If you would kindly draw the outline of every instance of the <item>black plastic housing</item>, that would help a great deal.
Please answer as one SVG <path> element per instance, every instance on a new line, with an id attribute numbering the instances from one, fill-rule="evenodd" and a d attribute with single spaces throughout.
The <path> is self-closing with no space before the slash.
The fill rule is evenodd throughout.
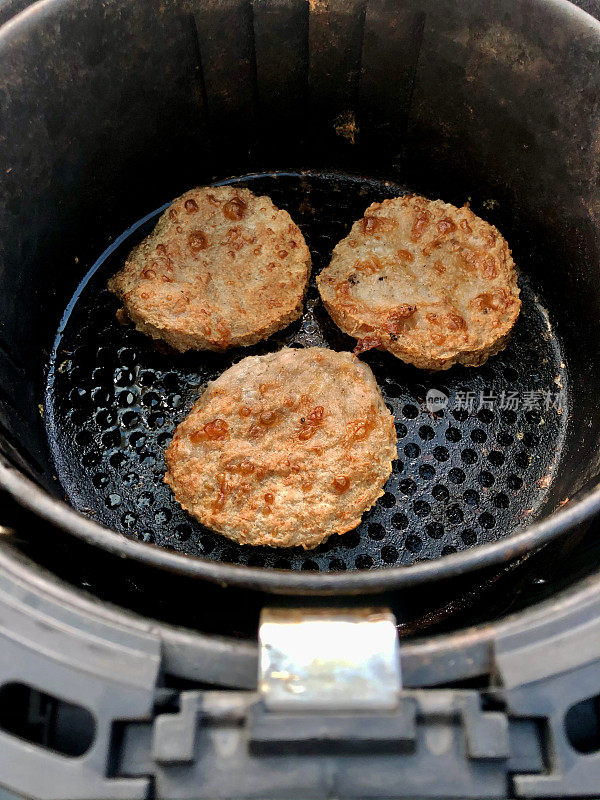
<path id="1" fill-rule="evenodd" d="M 435 0 L 308 3 L 295 0 L 146 3 L 122 0 L 102 4 L 85 2 L 46 2 L 26 10 L 0 29 L 1 117 L 0 159 L 4 172 L 0 195 L 0 425 L 6 458 L 0 469 L 0 483 L 28 507 L 77 536 L 117 554 L 211 581 L 285 593 L 359 593 L 427 583 L 511 560 L 588 521 L 600 506 L 600 490 L 596 487 L 600 417 L 597 410 L 600 286 L 598 279 L 598 110 L 600 25 L 564 0 L 481 3 Z M 229 565 L 183 556 L 125 538 L 75 513 L 59 498 L 39 407 L 48 352 L 63 311 L 86 269 L 109 242 L 135 220 L 192 185 L 231 175 L 287 167 L 342 171 L 390 179 L 419 192 L 457 203 L 494 201 L 496 222 L 510 242 L 520 267 L 541 288 L 566 354 L 572 394 L 568 435 L 542 518 L 520 534 L 433 562 L 395 568 L 335 574 L 297 573 Z"/>

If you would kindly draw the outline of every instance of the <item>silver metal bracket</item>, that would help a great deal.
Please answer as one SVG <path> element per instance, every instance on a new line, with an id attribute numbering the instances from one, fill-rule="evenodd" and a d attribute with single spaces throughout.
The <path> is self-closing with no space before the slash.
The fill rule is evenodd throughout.
<path id="1" fill-rule="evenodd" d="M 262 612 L 259 633 L 259 695 L 268 711 L 332 711 L 343 712 L 390 711 L 397 708 L 401 686 L 400 656 L 395 618 L 390 611 L 374 608 L 352 609 L 266 609 Z"/>

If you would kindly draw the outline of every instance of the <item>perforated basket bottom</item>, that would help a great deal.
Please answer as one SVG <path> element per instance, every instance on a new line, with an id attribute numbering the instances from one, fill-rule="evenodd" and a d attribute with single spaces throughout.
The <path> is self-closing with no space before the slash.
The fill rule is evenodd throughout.
<path id="1" fill-rule="evenodd" d="M 299 347 L 318 345 L 351 350 L 355 342 L 335 328 L 321 304 L 312 279 L 302 319 L 262 344 L 225 354 L 165 352 L 150 339 L 116 321 L 117 300 L 105 289 L 107 278 L 121 267 L 129 251 L 151 230 L 162 208 L 138 223 L 105 252 L 81 284 L 67 310 L 49 364 L 45 414 L 56 473 L 68 501 L 80 512 L 130 537 L 213 560 L 269 567 L 331 571 L 377 568 L 436 558 L 508 535 L 531 519 L 545 497 L 559 455 L 567 419 L 568 391 L 563 355 L 546 313 L 532 289 L 522 281 L 523 310 L 507 349 L 479 369 L 454 368 L 447 372 L 428 374 L 408 366 L 386 353 L 370 352 L 362 356 L 371 366 L 396 421 L 399 457 L 382 497 L 356 530 L 333 538 L 313 551 L 241 547 L 203 527 L 183 512 L 164 483 L 164 451 L 178 422 L 186 415 L 205 384 L 242 357 L 275 350 L 284 345 Z M 271 196 L 276 205 L 288 210 L 305 235 L 313 256 L 313 277 L 328 262 L 332 249 L 369 204 L 403 192 L 398 185 L 344 176 L 315 173 L 277 173 L 225 180 Z M 424 402 L 429 389 L 442 390 L 449 399 L 446 407 L 432 412 Z M 492 404 L 480 407 L 482 394 L 496 396 Z"/>

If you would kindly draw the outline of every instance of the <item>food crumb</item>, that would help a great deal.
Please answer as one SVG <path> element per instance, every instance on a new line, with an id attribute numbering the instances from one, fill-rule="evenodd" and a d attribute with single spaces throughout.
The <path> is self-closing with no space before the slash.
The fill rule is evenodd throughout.
<path id="1" fill-rule="evenodd" d="M 354 112 L 350 111 L 339 115 L 334 122 L 334 128 L 336 133 L 346 139 L 350 144 L 354 145 L 356 141 L 356 134 L 358 133 L 358 129 Z"/>
<path id="2" fill-rule="evenodd" d="M 486 210 L 490 210 L 490 211 L 498 207 L 499 203 L 496 199 L 494 199 L 490 198 L 490 199 L 483 200 L 482 205 Z"/>

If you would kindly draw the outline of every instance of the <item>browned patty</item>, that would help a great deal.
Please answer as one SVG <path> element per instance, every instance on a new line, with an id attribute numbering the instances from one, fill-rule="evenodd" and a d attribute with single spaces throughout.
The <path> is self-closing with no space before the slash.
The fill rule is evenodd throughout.
<path id="1" fill-rule="evenodd" d="M 154 230 L 130 255 L 122 270 L 109 280 L 108 288 L 122 300 L 125 313 L 141 331 L 182 351 L 193 349 L 217 351 L 236 346 L 253 344 L 285 326 L 300 316 L 311 264 L 310 255 L 302 234 L 287 212 L 276 208 L 267 196 L 257 197 L 247 189 L 227 186 L 196 188 L 176 199 L 160 218 Z"/>
<path id="2" fill-rule="evenodd" d="M 273 354 L 247 357 L 228 369 L 208 387 L 188 415 L 177 428 L 165 455 L 167 470 L 165 478 L 180 505 L 203 524 L 241 544 L 313 548 L 334 533 L 341 534 L 358 526 L 362 515 L 381 496 L 396 454 L 396 436 L 393 422 L 370 368 L 348 352 L 339 353 L 323 348 L 283 349 Z"/>
<path id="3" fill-rule="evenodd" d="M 503 348 L 520 311 L 517 275 L 509 247 L 497 229 L 472 213 L 468 207 L 459 208 L 441 201 L 431 201 L 419 196 L 404 196 L 370 205 L 362 219 L 354 223 L 348 236 L 336 245 L 330 264 L 317 277 L 320 294 L 332 318 L 342 330 L 359 340 L 355 353 L 375 347 L 387 350 L 404 361 L 421 368 L 436 370 L 446 369 L 456 363 L 472 366 L 481 365 L 490 356 Z"/>

